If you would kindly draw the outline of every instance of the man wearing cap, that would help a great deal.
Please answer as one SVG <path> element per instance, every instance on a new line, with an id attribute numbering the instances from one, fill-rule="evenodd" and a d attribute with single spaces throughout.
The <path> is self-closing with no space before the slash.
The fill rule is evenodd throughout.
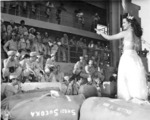
<path id="1" fill-rule="evenodd" d="M 48 58 L 45 65 L 45 71 L 46 73 L 50 73 L 50 69 L 51 67 L 55 67 L 56 66 L 55 55 L 53 54 L 52 53 L 51 58 Z"/>
<path id="2" fill-rule="evenodd" d="M 12 39 L 6 42 L 4 46 L 3 47 L 3 48 L 6 53 L 11 50 L 16 51 L 18 50 L 18 45 L 17 47 L 18 43 L 16 39 L 16 33 L 14 31 L 12 34 Z M 8 48 L 8 49 L 7 50 L 7 48 Z"/>
<path id="3" fill-rule="evenodd" d="M 25 70 L 23 72 L 23 77 L 24 75 L 23 81 L 27 80 L 25 79 L 28 78 L 28 76 L 32 74 L 33 74 L 37 79 L 40 72 L 39 66 L 38 65 L 36 61 L 37 59 L 37 52 L 31 52 L 30 54 L 30 58 L 27 60 L 26 61 Z"/>
<path id="4" fill-rule="evenodd" d="M 14 95 L 21 91 L 21 85 L 19 81 L 17 80 L 16 76 L 12 75 L 10 75 L 10 77 L 11 83 L 2 83 L 1 86 L 2 90 L 1 91 L 1 98 L 2 100 L 6 98 Z M 18 87 L 15 87 L 16 86 Z"/>
<path id="5" fill-rule="evenodd" d="M 32 42 L 34 40 L 35 36 L 34 34 L 36 30 L 34 28 L 30 28 L 29 31 L 29 38 Z"/>
<path id="6" fill-rule="evenodd" d="M 18 77 L 20 76 L 22 72 L 22 68 L 21 68 L 19 63 L 16 59 L 15 61 L 15 56 L 16 52 L 14 51 L 9 51 L 7 52 L 8 58 L 4 60 L 4 68 L 2 70 L 4 79 L 5 78 L 7 77 L 7 78 L 12 75 L 12 76 L 16 76 L 16 78 L 20 78 Z"/>
<path id="7" fill-rule="evenodd" d="M 19 63 L 21 59 L 21 54 L 18 52 L 16 52 L 15 57 L 15 61 L 16 59 Z"/>

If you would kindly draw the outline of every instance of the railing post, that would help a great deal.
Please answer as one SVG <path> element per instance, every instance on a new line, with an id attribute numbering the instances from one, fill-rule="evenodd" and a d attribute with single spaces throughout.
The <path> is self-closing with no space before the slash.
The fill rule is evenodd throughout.
<path id="1" fill-rule="evenodd" d="M 7 2 L 6 0 L 6 12 L 8 15 L 10 7 L 10 2 Z"/>
<path id="2" fill-rule="evenodd" d="M 18 6 L 18 13 L 17 11 L 18 15 L 19 17 L 20 15 L 21 9 L 21 5 L 19 1 Z"/>
<path id="3" fill-rule="evenodd" d="M 27 6 L 27 18 L 30 18 L 30 7 Z"/>
<path id="4" fill-rule="evenodd" d="M 67 44 L 68 48 L 68 62 L 70 62 L 70 46 L 68 45 Z"/>

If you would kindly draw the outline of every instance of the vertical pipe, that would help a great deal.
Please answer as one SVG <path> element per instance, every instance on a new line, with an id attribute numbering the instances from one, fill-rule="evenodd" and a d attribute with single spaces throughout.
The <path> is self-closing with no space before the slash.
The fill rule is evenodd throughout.
<path id="1" fill-rule="evenodd" d="M 109 34 L 118 34 L 116 33 L 120 32 L 120 0 L 119 1 L 109 0 L 109 23 L 110 27 Z M 111 41 L 111 45 L 112 55 L 111 60 L 112 58 L 112 65 L 113 67 L 117 67 L 117 64 L 119 60 L 119 42 L 118 40 L 116 41 Z"/>

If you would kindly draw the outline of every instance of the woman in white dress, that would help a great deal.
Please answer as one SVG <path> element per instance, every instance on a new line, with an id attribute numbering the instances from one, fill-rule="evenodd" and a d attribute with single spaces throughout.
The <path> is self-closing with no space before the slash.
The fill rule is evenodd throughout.
<path id="1" fill-rule="evenodd" d="M 126 100 L 141 101 L 146 101 L 148 98 L 148 93 L 146 76 L 146 72 L 144 68 L 143 64 L 140 57 L 138 55 L 136 51 L 138 50 L 139 46 L 140 39 L 142 35 L 142 29 L 140 25 L 134 17 L 135 16 L 131 16 L 127 13 L 123 15 L 123 24 L 122 24 L 124 31 L 114 35 L 107 35 L 101 32 L 100 30 L 96 29 L 97 33 L 106 39 L 111 41 L 112 40 L 123 39 L 124 41 L 123 40 L 124 45 L 123 52 L 122 57 L 121 55 L 118 71 L 118 79 L 117 92 L 118 98 Z"/>

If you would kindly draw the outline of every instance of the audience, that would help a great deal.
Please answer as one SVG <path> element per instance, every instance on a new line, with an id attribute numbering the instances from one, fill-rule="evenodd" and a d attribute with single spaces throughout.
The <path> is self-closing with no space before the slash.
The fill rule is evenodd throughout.
<path id="1" fill-rule="evenodd" d="M 29 31 L 25 25 L 25 21 L 21 19 L 19 27 L 12 19 L 7 26 L 2 18 L 1 23 L 1 28 L 2 38 L 1 42 L 3 46 L 4 51 L 5 51 L 9 57 L 3 60 L 2 76 L 5 82 L 11 82 L 11 86 L 7 87 L 13 92 L 9 94 L 13 94 L 19 92 L 12 88 L 17 84 L 20 88 L 20 82 L 58 82 L 63 83 L 65 79 L 65 73 L 63 73 L 60 65 L 57 65 L 57 61 L 62 62 L 69 62 L 69 58 L 73 56 L 80 59 L 78 62 L 77 59 L 72 72 L 72 77 L 70 74 L 70 81 L 75 81 L 75 83 L 79 83 L 79 87 L 87 82 L 93 85 L 99 85 L 105 80 L 104 71 L 104 66 L 109 67 L 110 63 L 109 61 L 110 55 L 110 48 L 108 44 L 105 44 L 99 41 L 96 41 L 74 35 L 64 33 L 62 37 L 56 35 L 55 38 L 51 38 L 45 29 L 44 34 L 41 32 L 37 32 L 36 28 L 30 28 Z M 57 7 L 56 15 L 56 19 L 59 25 L 61 22 L 61 14 L 62 10 L 66 11 L 62 2 L 59 7 Z M 76 11 L 76 15 L 78 22 L 82 24 L 82 27 L 84 27 L 84 13 L 80 9 Z M 49 19 L 51 10 L 55 6 L 49 0 L 46 4 L 46 9 L 45 13 Z M 95 13 L 93 19 L 93 23 L 94 29 L 100 20 L 98 13 Z M 23 7 L 22 9 L 25 14 L 27 12 L 27 8 L 28 2 L 23 2 Z M 117 80 L 116 79 L 117 74 L 113 74 L 109 81 Z M 32 5 L 32 13 L 36 11 L 35 5 Z M 70 54 L 74 47 L 76 53 Z M 19 5 L 16 3 L 12 7 L 16 7 Z M 6 93 L 6 96 L 8 96 L 9 93 Z M 58 57 L 58 60 L 55 59 Z M 88 41 L 90 41 L 88 45 Z"/>
<path id="2" fill-rule="evenodd" d="M 97 50 L 99 45 L 102 49 L 100 42 L 97 47 L 94 43 L 92 39 L 90 43 L 87 47 L 87 42 L 89 41 L 85 38 L 73 35 L 72 36 L 65 34 L 61 37 L 60 36 L 55 38 L 50 38 L 49 34 L 45 31 L 43 35 L 41 32 L 39 32 L 34 28 L 27 29 L 25 26 L 25 21 L 23 20 L 22 19 L 18 28 L 13 21 L 6 26 L 4 22 L 2 21 L 3 28 L 2 31 L 2 38 L 6 41 L 3 47 L 4 51 L 8 54 L 9 51 L 14 51 L 14 53 L 9 54 L 8 59 L 12 58 L 11 62 L 13 62 L 13 64 L 9 64 L 10 68 L 15 66 L 16 65 L 15 71 L 13 71 L 13 75 L 8 69 L 6 66 L 6 60 L 4 60 L 4 67 L 2 71 L 3 77 L 5 81 L 11 81 L 11 79 L 19 79 L 21 83 L 22 82 L 46 82 L 44 81 L 51 82 L 63 82 L 64 80 L 65 74 L 60 70 L 60 66 L 55 64 L 57 64 L 56 59 L 57 57 L 57 61 L 61 62 L 65 62 L 69 61 L 69 57 L 74 56 L 75 56 L 75 53 L 71 54 L 70 55 L 71 50 L 75 50 L 77 55 L 79 55 L 75 57 L 81 56 L 85 56 L 84 57 L 80 57 L 80 61 L 79 61 L 75 64 L 73 72 L 73 76 L 70 78 L 73 80 L 75 79 L 81 82 L 78 83 L 81 85 L 86 83 L 89 76 L 86 72 L 85 70 L 85 66 L 87 65 L 89 57 L 91 57 L 91 56 L 88 51 L 89 48 L 94 50 L 94 45 Z M 81 65 L 81 73 L 77 74 L 78 69 Z M 108 50 L 108 49 L 107 45 L 106 47 L 102 47 L 106 50 Z M 93 61 L 97 63 L 97 60 Z M 10 37 L 12 39 L 7 39 Z M 90 56 L 87 56 L 87 52 L 88 54 Z M 7 30 L 6 28 L 8 28 L 8 32 Z M 70 40 L 68 39 L 71 38 Z M 71 49 L 74 48 L 76 49 Z M 96 55 L 98 54 L 97 52 Z"/>

